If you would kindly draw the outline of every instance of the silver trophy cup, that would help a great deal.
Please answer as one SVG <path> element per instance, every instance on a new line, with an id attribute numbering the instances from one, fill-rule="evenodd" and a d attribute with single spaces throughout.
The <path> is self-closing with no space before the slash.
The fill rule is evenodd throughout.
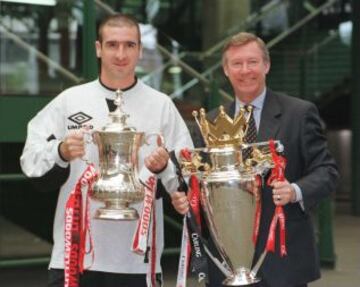
<path id="1" fill-rule="evenodd" d="M 94 139 L 97 144 L 99 153 L 99 160 L 100 176 L 93 187 L 93 191 L 92 198 L 101 201 L 105 203 L 105 207 L 98 209 L 94 218 L 102 219 L 125 220 L 134 220 L 138 218 L 138 211 L 134 208 L 130 207 L 130 204 L 142 201 L 144 197 L 144 189 L 137 176 L 137 152 L 143 141 L 144 134 L 128 130 L 120 132 L 100 131 L 94 133 Z"/>
<path id="2" fill-rule="evenodd" d="M 254 228 L 254 219 L 255 215 L 256 199 L 254 194 L 256 186 L 256 175 L 252 170 L 240 172 L 239 151 L 233 148 L 228 148 L 224 149 L 209 149 L 212 168 L 210 173 L 202 178 L 202 183 L 201 202 L 204 210 L 206 220 L 213 240 L 226 265 L 230 272 L 223 283 L 226 286 L 242 286 L 256 283 L 260 281 L 255 274 L 251 272 L 251 266 L 254 253 L 254 245 L 252 241 L 252 235 Z"/>
<path id="3" fill-rule="evenodd" d="M 261 281 L 256 275 L 258 268 L 251 269 L 254 253 L 254 244 L 252 240 L 253 235 L 257 200 L 260 200 L 257 176 L 262 174 L 273 166 L 272 158 L 267 142 L 250 144 L 243 143 L 243 138 L 246 133 L 250 116 L 243 108 L 233 121 L 220 106 L 220 113 L 212 123 L 206 119 L 205 110 L 201 109 L 200 113 L 194 112 L 194 116 L 198 124 L 206 144 L 205 148 L 194 149 L 191 153 L 191 159 L 181 159 L 181 163 L 183 174 L 195 174 L 200 177 L 201 185 L 201 202 L 211 236 L 223 260 L 221 264 L 215 259 L 214 262 L 226 276 L 223 285 L 228 286 L 244 286 L 253 284 Z M 243 160 L 242 155 L 245 148 L 251 148 L 251 157 Z M 203 157 L 204 153 L 208 161 L 204 162 Z M 260 261 L 256 266 L 262 265 Z"/>
<path id="4" fill-rule="evenodd" d="M 96 211 L 95 218 L 99 219 L 122 220 L 135 220 L 139 217 L 136 209 L 129 205 L 142 201 L 144 197 L 144 188 L 138 179 L 138 154 L 139 148 L 145 143 L 145 137 L 144 133 L 135 131 L 135 128 L 130 127 L 126 124 L 126 120 L 129 116 L 122 111 L 122 92 L 118 89 L 116 98 L 114 102 L 117 107 L 114 112 L 109 113 L 110 122 L 100 130 L 93 132 L 92 137 L 92 141 L 97 145 L 99 156 L 99 165 L 100 175 L 93 188 L 92 198 L 102 202 L 106 205 Z"/>

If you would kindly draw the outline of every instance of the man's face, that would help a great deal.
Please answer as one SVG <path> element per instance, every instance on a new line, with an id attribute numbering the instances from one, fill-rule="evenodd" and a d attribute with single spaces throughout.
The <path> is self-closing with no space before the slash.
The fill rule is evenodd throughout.
<path id="1" fill-rule="evenodd" d="M 108 85 L 121 83 L 122 86 L 130 85 L 134 82 L 135 72 L 135 68 L 141 53 L 141 47 L 139 41 L 139 36 L 136 27 L 128 26 L 123 26 L 119 27 L 115 26 L 104 26 L 102 30 L 102 42 L 96 41 L 96 49 L 97 57 L 101 59 L 101 79 L 103 83 Z"/>
<path id="2" fill-rule="evenodd" d="M 241 46 L 232 46 L 225 52 L 223 68 L 225 74 L 229 79 L 234 90 L 236 97 L 242 101 L 248 103 L 255 99 L 263 90 L 265 86 L 266 76 L 270 68 L 270 63 L 263 59 L 263 53 L 256 42 L 251 42 Z"/>

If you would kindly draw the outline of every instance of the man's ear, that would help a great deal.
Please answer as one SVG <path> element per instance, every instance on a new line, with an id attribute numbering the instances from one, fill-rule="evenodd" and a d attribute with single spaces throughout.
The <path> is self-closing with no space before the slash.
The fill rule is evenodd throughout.
<path id="1" fill-rule="evenodd" d="M 143 55 L 143 48 L 142 44 L 140 44 L 139 49 L 140 49 L 139 54 L 139 59 L 142 59 Z"/>
<path id="2" fill-rule="evenodd" d="M 268 74 L 270 70 L 271 64 L 271 62 L 269 61 L 267 62 L 266 63 L 266 70 L 265 74 Z"/>
<path id="3" fill-rule="evenodd" d="M 226 64 L 223 64 L 223 71 L 226 77 L 228 77 L 228 72 Z"/>
<path id="4" fill-rule="evenodd" d="M 96 41 L 95 44 L 96 54 L 97 58 L 101 58 L 101 43 L 98 41 Z"/>

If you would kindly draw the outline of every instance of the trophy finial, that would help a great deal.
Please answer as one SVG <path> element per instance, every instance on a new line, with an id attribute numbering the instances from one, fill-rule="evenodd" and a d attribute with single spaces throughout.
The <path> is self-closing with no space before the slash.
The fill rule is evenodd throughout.
<path id="1" fill-rule="evenodd" d="M 103 126 L 103 130 L 113 131 L 113 130 L 117 131 L 126 130 L 136 130 L 133 128 L 128 126 L 127 123 L 127 118 L 129 118 L 128 114 L 124 112 L 123 107 L 124 106 L 123 93 L 121 89 L 117 89 L 115 93 L 116 93 L 116 96 L 114 100 L 114 104 L 117 108 L 115 110 L 109 113 L 110 122 L 104 127 Z"/>
<path id="2" fill-rule="evenodd" d="M 109 115 L 113 123 L 120 123 L 123 127 L 127 126 L 126 120 L 130 116 L 123 111 L 124 102 L 123 97 L 123 93 L 121 89 L 117 89 L 115 93 L 116 93 L 116 96 L 114 100 L 114 104 L 116 105 L 116 109 L 112 112 L 109 113 Z"/>

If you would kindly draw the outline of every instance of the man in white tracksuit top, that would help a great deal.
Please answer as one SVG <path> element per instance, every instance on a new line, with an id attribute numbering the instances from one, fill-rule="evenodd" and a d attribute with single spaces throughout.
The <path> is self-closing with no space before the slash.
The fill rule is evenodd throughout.
<path id="1" fill-rule="evenodd" d="M 84 157 L 91 162 L 98 162 L 97 147 L 93 144 L 84 144 L 83 130 L 97 130 L 106 125 L 109 111 L 114 109 L 115 90 L 119 88 L 124 92 L 123 98 L 124 102 L 123 111 L 130 115 L 126 123 L 140 132 L 151 133 L 161 133 L 165 141 L 165 145 L 168 150 L 178 150 L 185 147 L 192 147 L 192 141 L 184 122 L 171 100 L 165 95 L 149 87 L 135 77 L 135 66 L 141 54 L 140 36 L 137 22 L 129 16 L 113 15 L 104 20 L 99 28 L 99 36 L 96 46 L 97 55 L 101 60 L 101 71 L 99 79 L 92 82 L 67 89 L 54 99 L 29 122 L 27 139 L 21 159 L 21 165 L 24 172 L 28 177 L 46 178 L 54 176 L 62 180 L 54 222 L 54 243 L 49 270 L 49 286 L 64 286 L 64 210 L 69 194 L 86 168 Z M 117 221 L 93 220 L 94 211 L 103 204 L 91 200 L 91 231 L 94 243 L 95 259 L 90 269 L 81 276 L 80 286 L 110 286 L 146 286 L 146 274 L 149 269 L 149 264 L 144 262 L 144 258 L 130 251 L 137 221 Z M 139 168 L 142 174 L 150 174 L 149 169 L 158 175 L 168 192 L 175 191 L 178 185 L 173 164 L 169 162 L 166 151 L 154 142 L 139 149 Z M 157 248 L 156 273 L 161 273 L 160 258 L 163 247 L 163 217 L 162 202 L 161 198 L 156 201 L 156 211 L 157 223 L 156 228 Z M 91 263 L 90 256 L 85 256 L 85 267 Z M 134 205 L 141 214 L 142 203 Z"/>

